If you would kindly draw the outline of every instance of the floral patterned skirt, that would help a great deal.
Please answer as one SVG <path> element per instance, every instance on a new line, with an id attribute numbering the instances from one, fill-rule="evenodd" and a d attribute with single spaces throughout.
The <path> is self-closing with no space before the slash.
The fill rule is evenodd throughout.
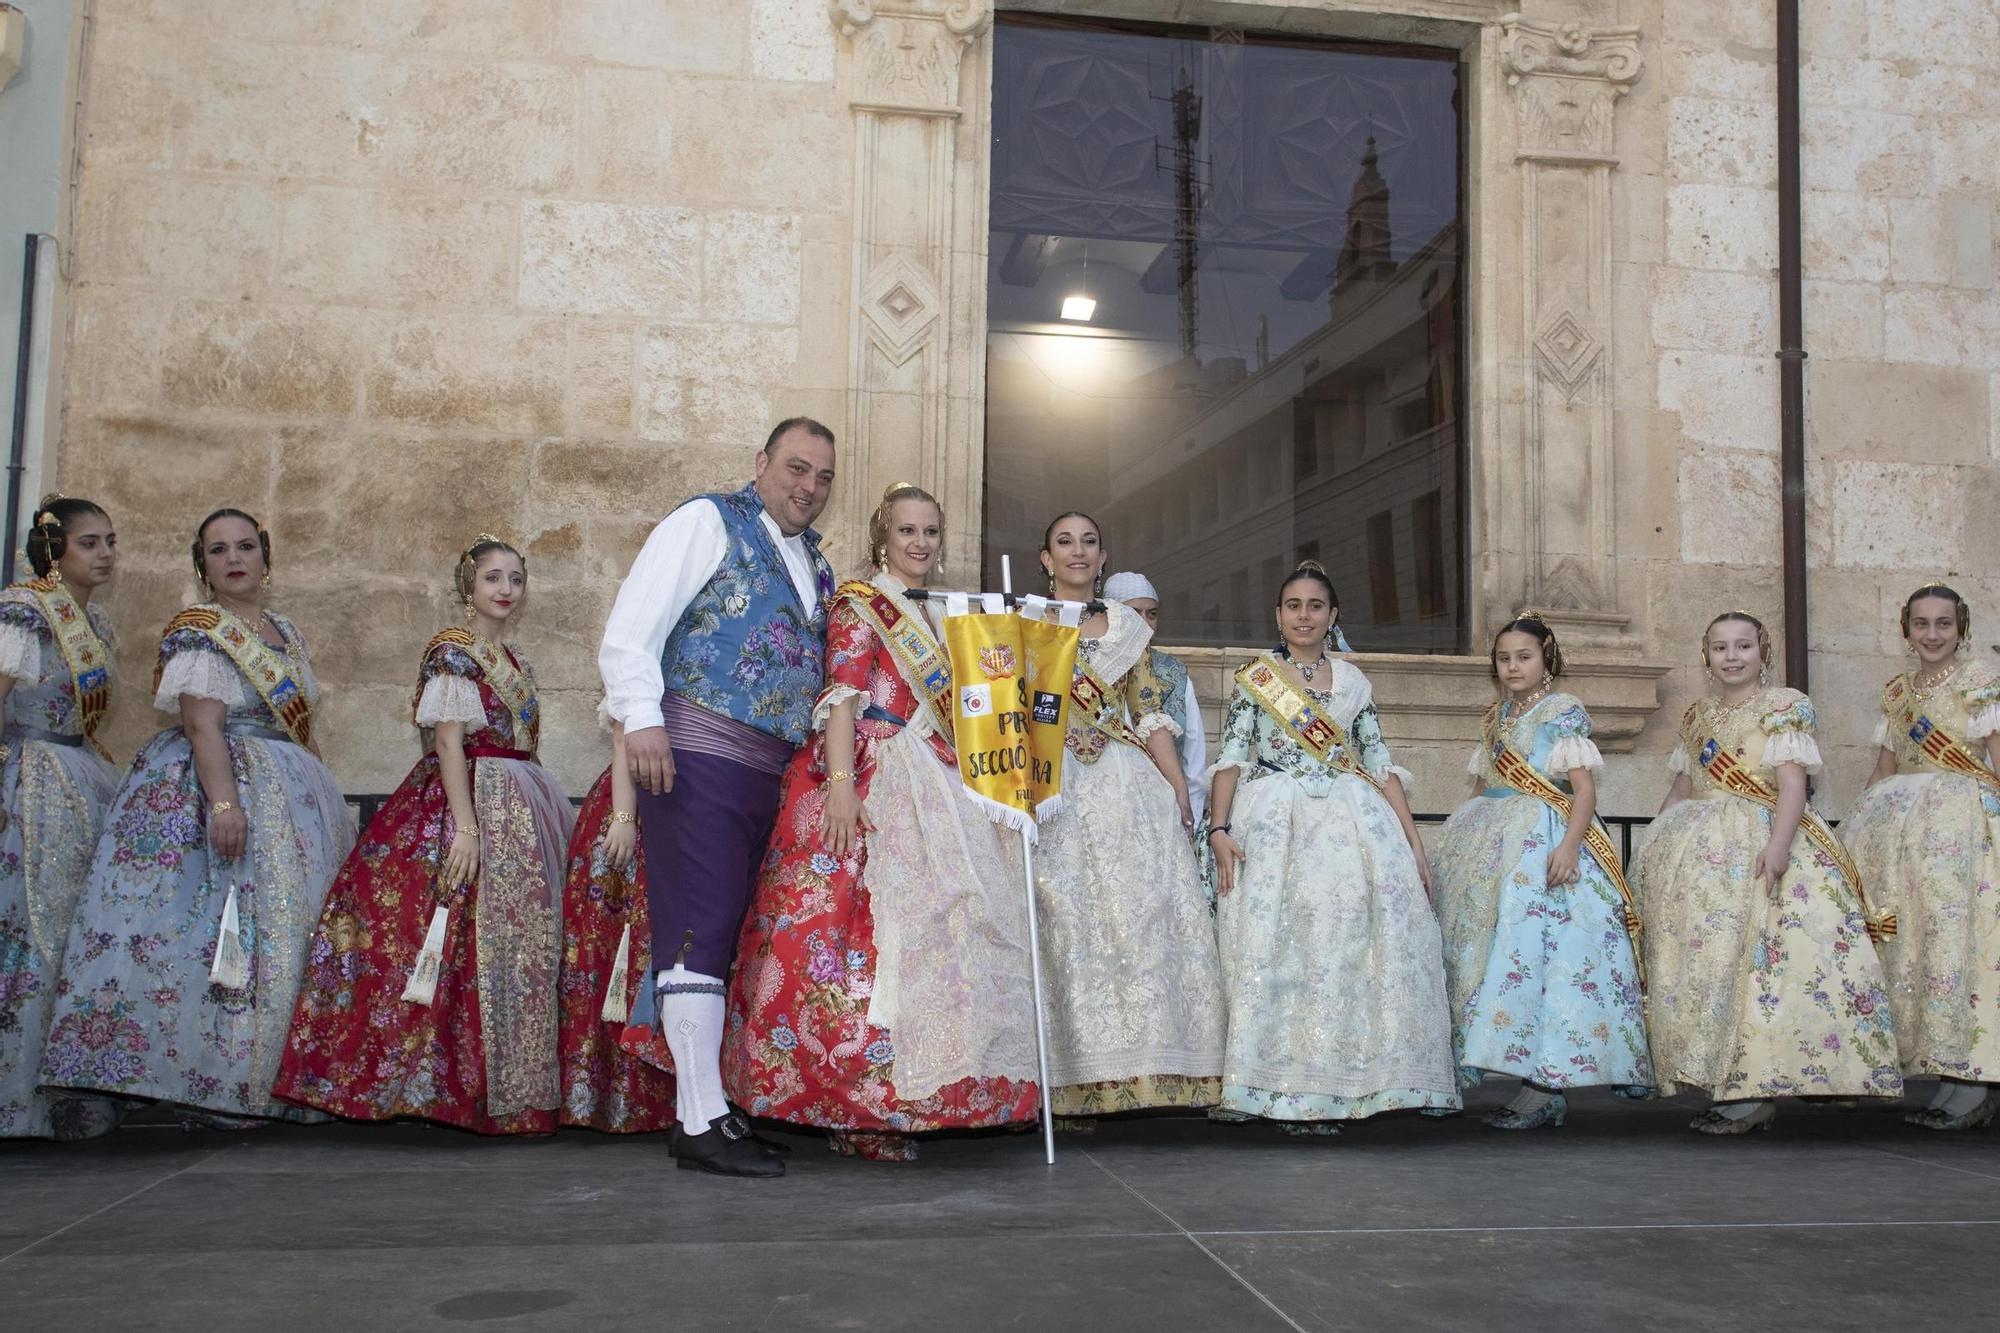
<path id="1" fill-rule="evenodd" d="M 991 824 L 956 793 L 956 771 L 943 767 L 924 741 L 906 729 L 874 747 L 875 764 L 857 763 L 857 784 L 871 826 L 858 852 L 842 862 L 823 851 L 820 827 L 826 796 L 819 744 L 800 749 L 787 771 L 772 842 L 739 943 L 723 1055 L 724 1084 L 753 1115 L 844 1130 L 904 1132 L 999 1125 L 1032 1120 L 1037 1112 L 1033 1017 L 1020 870 Z M 924 1052 L 915 1065 L 903 1057 L 905 1041 Z"/>
<path id="2" fill-rule="evenodd" d="M 611 822 L 611 773 L 607 768 L 587 794 L 570 841 L 564 900 L 563 945 L 558 1043 L 563 1124 L 618 1134 L 669 1130 L 676 1120 L 675 1083 L 663 1043 L 648 1041 L 637 1051 L 628 1051 L 620 1040 L 631 1016 L 641 1012 L 652 982 L 650 917 L 647 908 L 643 848 L 631 873 L 607 863 L 597 845 Z M 627 950 L 628 964 L 621 999 L 627 1019 L 605 1020 L 604 1014 L 621 942 Z"/>
<path id="3" fill-rule="evenodd" d="M 1799 832 L 1775 896 L 1752 875 L 1755 857 L 1769 839 L 1771 815 L 1745 798 L 1719 794 L 1684 800 L 1660 814 L 1635 862 L 1634 886 L 1645 927 L 1648 973 L 1646 1011 L 1655 1071 L 1662 1092 L 1671 1096 L 1682 1084 L 1723 1100 L 1799 1095 L 1898 1096 L 1903 1089 L 1883 970 L 1866 931 L 1858 896 L 1828 856 Z"/>
<path id="4" fill-rule="evenodd" d="M 287 1100 L 358 1120 L 422 1117 L 488 1134 L 551 1133 L 557 1120 L 556 1015 L 562 856 L 571 821 L 571 806 L 545 770 L 522 759 L 482 758 L 473 762 L 474 805 L 481 832 L 482 869 L 474 885 L 439 885 L 438 868 L 454 830 L 436 756 L 427 754 L 386 802 L 339 873 L 314 935 L 276 1093 Z M 401 998 L 439 906 L 447 910 L 442 960 L 433 1001 L 426 1005 Z"/>
<path id="5" fill-rule="evenodd" d="M 1513 1075 L 1555 1090 L 1605 1085 L 1648 1086 L 1652 1081 L 1637 965 L 1625 925 L 1623 897 L 1587 846 L 1580 851 L 1578 882 L 1554 887 L 1547 883 L 1548 858 L 1565 834 L 1564 822 L 1552 808 L 1530 795 L 1477 796 L 1452 815 L 1434 844 L 1433 864 L 1458 1064 L 1467 1069 Z"/>
<path id="6" fill-rule="evenodd" d="M 1354 1120 L 1394 1108 L 1457 1108 L 1461 1103 L 1453 1064 L 1439 932 L 1413 853 L 1391 806 L 1365 779 L 1344 774 L 1315 796 L 1288 772 L 1243 781 L 1229 814 L 1244 855 L 1233 892 L 1218 901 L 1217 922 L 1229 1017 L 1222 1110 L 1280 1120 Z"/>
<path id="7" fill-rule="evenodd" d="M 6 819 L 0 834 L 0 1137 L 86 1138 L 109 1131 L 116 1124 L 117 1106 L 110 1099 L 40 1090 L 41 1067 L 65 940 L 88 878 L 99 830 L 118 783 L 117 771 L 89 748 L 23 740 L 0 773 Z"/>
<path id="8" fill-rule="evenodd" d="M 44 1083 L 159 1100 L 230 1117 L 319 1118 L 271 1097 L 309 941 L 330 882 L 354 838 L 349 814 L 330 771 L 307 750 L 290 742 L 230 735 L 227 746 L 249 832 L 247 854 L 236 863 L 212 863 L 206 841 L 204 800 L 187 737 L 176 727 L 154 737 L 137 755 L 108 811 L 83 900 L 72 921 L 43 1067 Z M 232 885 L 237 889 L 239 930 L 250 967 L 243 988 L 222 987 L 210 979 L 221 917 Z"/>
<path id="9" fill-rule="evenodd" d="M 2000 799 L 1969 777 L 1930 772 L 1892 776 L 1866 790 L 1839 830 L 1856 861 L 1872 907 L 1897 913 L 1898 933 L 1878 946 L 1886 975 L 1904 1073 L 2000 1083 Z"/>

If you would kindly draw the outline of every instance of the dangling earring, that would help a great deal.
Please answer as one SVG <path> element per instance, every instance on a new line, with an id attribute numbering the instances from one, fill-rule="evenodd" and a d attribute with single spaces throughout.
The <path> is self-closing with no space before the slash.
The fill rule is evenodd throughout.
<path id="1" fill-rule="evenodd" d="M 1717 681 L 1711 666 L 1704 664 L 1704 674 L 1708 682 L 1711 686 L 1715 685 Z"/>
<path id="2" fill-rule="evenodd" d="M 1555 680 L 1554 673 L 1545 666 L 1544 675 L 1540 684 L 1542 688 L 1546 689 L 1552 686 Z"/>
<path id="3" fill-rule="evenodd" d="M 1759 681 L 1760 688 L 1767 687 L 1769 682 L 1769 668 L 1767 663 L 1760 666 Z"/>
<path id="4" fill-rule="evenodd" d="M 1967 638 L 1962 636 L 1958 642 L 1955 649 L 1955 656 L 1965 656 L 1969 651 L 1969 644 Z"/>
<path id="5" fill-rule="evenodd" d="M 1057 590 L 1056 579 L 1051 571 L 1047 576 L 1047 586 L 1049 595 L 1054 596 Z"/>
<path id="6" fill-rule="evenodd" d="M 1093 586 L 1093 597 L 1101 601 L 1103 592 L 1104 576 L 1101 569 L 1096 576 Z"/>
<path id="7" fill-rule="evenodd" d="M 271 576 L 268 570 L 262 576 L 260 587 L 267 589 L 271 586 Z"/>
<path id="8" fill-rule="evenodd" d="M 476 614 L 472 600 L 469 595 L 462 595 L 462 601 L 463 615 L 466 622 L 471 623 L 474 619 Z"/>
<path id="9" fill-rule="evenodd" d="M 1915 658 L 1918 654 L 1913 641 L 1906 638 L 1906 643 L 1905 650 L 1907 655 Z"/>

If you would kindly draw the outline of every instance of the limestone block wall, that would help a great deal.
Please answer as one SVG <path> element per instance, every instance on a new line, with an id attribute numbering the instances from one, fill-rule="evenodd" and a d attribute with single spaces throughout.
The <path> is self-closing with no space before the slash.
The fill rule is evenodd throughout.
<path id="1" fill-rule="evenodd" d="M 481 528 L 527 542 L 532 586 L 518 632 L 545 689 L 545 755 L 570 789 L 581 791 L 606 760 L 594 723 L 595 643 L 613 591 L 649 525 L 684 493 L 737 483 L 771 420 L 805 411 L 840 426 L 845 389 L 849 108 L 833 94 L 835 37 L 823 0 L 104 0 L 88 37 L 61 484 L 106 503 L 119 524 L 124 564 L 110 601 L 125 637 L 113 749 L 123 756 L 161 720 L 143 702 L 159 625 L 196 592 L 187 555 L 193 524 L 212 507 L 233 503 L 263 518 L 276 542 L 273 600 L 309 635 L 326 692 L 320 736 L 348 790 L 387 790 L 417 753 L 407 712 L 418 653 L 431 632 L 456 617 L 448 579 L 457 551 Z"/>
<path id="2" fill-rule="evenodd" d="M 1828 765 L 1824 796 L 1835 811 L 1851 803 L 1874 760 L 1869 745 L 1881 683 L 1908 664 L 1896 623 L 1903 598 L 1919 584 L 1946 576 L 1974 603 L 1977 651 L 1993 662 L 2000 624 L 2000 303 L 1996 287 L 1995 209 L 2000 206 L 2000 91 L 1989 75 L 2000 54 L 2000 11 L 1987 0 L 1816 0 L 1803 6 L 1802 110 L 1811 672 Z M 1638 103 L 1649 164 L 1633 163 L 1624 228 L 1635 259 L 1629 278 L 1652 355 L 1630 361 L 1625 410 L 1645 507 L 1630 530 L 1644 563 L 1652 650 L 1681 665 L 1663 680 L 1663 705 L 1647 738 L 1664 748 L 1685 701 L 1704 684 L 1692 656 L 1706 617 L 1733 605 L 1779 613 L 1776 160 L 1774 6 L 1766 0 L 1668 0 L 1639 21 L 1656 34 L 1654 98 Z"/>

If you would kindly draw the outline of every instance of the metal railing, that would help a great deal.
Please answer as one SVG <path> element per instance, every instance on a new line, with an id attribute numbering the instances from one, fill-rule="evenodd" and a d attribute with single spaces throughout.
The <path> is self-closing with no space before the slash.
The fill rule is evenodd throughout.
<path id="1" fill-rule="evenodd" d="M 1633 851 L 1634 831 L 1652 823 L 1652 816 L 1601 816 L 1602 821 L 1618 840 L 1621 858 L 1629 864 Z M 357 813 L 359 827 L 365 829 L 388 798 L 389 793 L 368 793 L 347 796 L 347 805 Z M 1449 816 L 1442 813 L 1418 813 L 1413 816 L 1420 826 L 1434 827 L 1442 825 Z M 570 798 L 573 807 L 580 807 L 583 799 L 580 795 Z"/>

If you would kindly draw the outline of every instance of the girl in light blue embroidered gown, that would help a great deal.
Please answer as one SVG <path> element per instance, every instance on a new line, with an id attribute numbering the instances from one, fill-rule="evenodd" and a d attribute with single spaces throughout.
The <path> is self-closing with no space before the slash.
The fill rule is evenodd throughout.
<path id="1" fill-rule="evenodd" d="M 1645 1087 L 1652 1082 L 1629 900 L 1615 850 L 1595 818 L 1595 774 L 1603 767 L 1586 712 L 1574 695 L 1554 691 L 1563 660 L 1553 632 L 1540 619 L 1525 615 L 1500 628 L 1492 650 L 1493 673 L 1508 696 L 1491 710 L 1467 770 L 1481 789 L 1446 823 L 1433 860 L 1459 1065 L 1473 1078 L 1495 1072 L 1523 1080 L 1517 1097 L 1484 1119 L 1495 1128 L 1526 1129 L 1565 1121 L 1567 1089 L 1592 1086 Z"/>
<path id="2" fill-rule="evenodd" d="M 25 549 L 37 578 L 0 591 L 0 786 L 0 1024 L 0 1137 L 83 1138 L 108 1131 L 117 1120 L 111 1100 L 38 1091 L 43 1047 L 69 925 L 87 878 L 100 827 L 119 775 L 97 748 L 96 733 L 111 699 L 114 641 L 110 621 L 91 594 L 111 577 L 115 564 L 115 537 L 109 517 L 91 501 L 51 496 L 39 506 Z"/>
<path id="3" fill-rule="evenodd" d="M 1220 1119 L 1266 1118 L 1299 1133 L 1337 1133 L 1338 1123 L 1400 1108 L 1455 1110 L 1461 1105 L 1452 1059 L 1439 930 L 1429 898 L 1427 865 L 1403 789 L 1408 774 L 1391 764 L 1365 675 L 1327 650 L 1337 603 L 1324 569 L 1308 561 L 1280 589 L 1276 617 L 1285 644 L 1240 669 L 1213 775 L 1208 867 L 1217 893 L 1217 924 L 1228 1019 Z"/>
<path id="4" fill-rule="evenodd" d="M 222 509 L 201 524 L 193 550 L 196 570 L 214 597 L 175 616 L 162 639 L 154 705 L 182 719 L 141 748 L 114 797 L 69 937 L 42 1071 L 45 1085 L 176 1103 L 212 1123 L 241 1123 L 240 1117 L 324 1118 L 277 1103 L 270 1097 L 320 902 L 354 838 L 346 806 L 312 739 L 312 704 L 318 693 L 299 632 L 287 619 L 263 608 L 270 538 L 246 513 Z"/>

